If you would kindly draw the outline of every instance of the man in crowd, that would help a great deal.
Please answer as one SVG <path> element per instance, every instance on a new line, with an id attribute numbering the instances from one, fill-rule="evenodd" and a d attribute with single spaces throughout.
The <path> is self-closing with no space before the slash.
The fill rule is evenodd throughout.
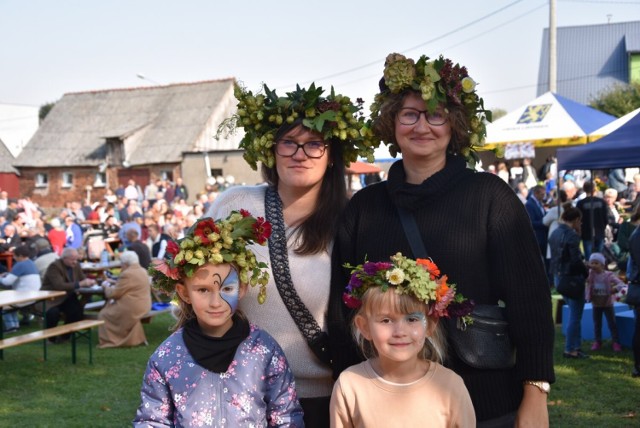
<path id="1" fill-rule="evenodd" d="M 594 195 L 595 187 L 593 181 L 586 181 L 583 186 L 583 190 L 586 196 L 581 200 L 579 200 L 576 206 L 582 213 L 582 239 L 584 254 L 587 260 L 593 252 L 602 252 L 604 243 L 605 231 L 607 224 L 607 209 L 605 201 L 601 198 Z"/>
<path id="2" fill-rule="evenodd" d="M 92 287 L 96 282 L 94 279 L 86 278 L 79 264 L 79 255 L 76 249 L 68 247 L 63 250 L 61 258 L 51 263 L 45 273 L 44 280 L 42 286 L 42 290 L 59 290 L 66 291 L 66 295 L 47 303 L 47 311 L 45 315 L 46 325 L 47 328 L 56 327 L 59 321 L 61 312 L 65 314 L 65 323 L 72 323 L 84 319 L 83 308 L 78 299 L 77 291 L 82 287 Z M 68 337 L 60 336 L 49 340 L 56 343 L 68 339 Z"/>
<path id="3" fill-rule="evenodd" d="M 147 245 L 140 241 L 138 231 L 133 228 L 129 228 L 126 233 L 126 237 L 128 242 L 127 249 L 136 253 L 138 257 L 139 265 L 146 270 L 150 266 L 151 256 L 150 251 Z"/>
<path id="4" fill-rule="evenodd" d="M 166 234 L 161 232 L 159 226 L 155 223 L 153 223 L 148 226 L 149 233 L 149 237 L 151 242 L 151 257 L 154 259 L 163 259 L 165 254 L 168 242 L 171 238 Z"/>

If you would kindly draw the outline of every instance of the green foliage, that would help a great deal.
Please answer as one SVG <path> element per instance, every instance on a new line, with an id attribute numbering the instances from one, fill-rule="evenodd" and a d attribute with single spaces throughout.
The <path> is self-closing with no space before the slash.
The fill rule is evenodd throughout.
<path id="1" fill-rule="evenodd" d="M 88 352 L 86 343 L 78 343 L 77 365 L 71 364 L 71 348 L 69 343 L 49 346 L 48 361 L 42 361 L 42 343 L 34 343 L 4 350 L 4 361 L 0 361 L 0 427 L 108 427 L 130 427 L 140 400 L 139 392 L 148 357 L 169 334 L 168 328 L 175 322 L 168 313 L 155 317 L 151 323 L 143 325 L 150 345 L 135 348 L 113 349 L 94 349 L 94 364 L 88 365 Z M 586 360 L 563 359 L 562 354 L 564 338 L 558 325 L 556 329 L 555 357 L 556 379 L 549 398 L 550 426 L 556 428 L 573 427 L 623 428 L 640 426 L 640 401 L 637 393 L 640 389 L 640 378 L 631 378 L 632 354 L 628 349 L 616 354 L 609 349 L 608 342 L 605 350 L 591 353 L 591 358 Z M 590 344 L 585 342 L 583 348 Z"/>
<path id="2" fill-rule="evenodd" d="M 88 364 L 88 347 L 86 341 L 79 341 L 77 345 L 77 364 L 71 364 L 71 342 L 55 345 L 48 345 L 48 360 L 43 362 L 43 347 L 41 341 L 4 350 L 4 361 L 0 361 L 0 427 L 130 427 L 140 400 L 140 388 L 147 361 L 156 348 L 170 333 L 168 329 L 175 321 L 169 313 L 155 316 L 150 324 L 143 324 L 149 345 L 131 348 L 111 349 L 93 348 L 93 364 Z M 34 325 L 28 329 L 21 328 L 21 334 L 36 329 Z M 97 341 L 97 329 L 93 329 L 94 344 Z"/>
<path id="3" fill-rule="evenodd" d="M 640 82 L 635 82 L 628 85 L 615 85 L 608 89 L 600 93 L 598 97 L 591 101 L 590 106 L 596 109 L 614 116 L 620 117 L 640 107 Z"/>
<path id="4" fill-rule="evenodd" d="M 276 142 L 275 137 L 282 126 L 294 124 L 297 120 L 301 120 L 304 127 L 321 134 L 325 141 L 332 141 L 343 143 L 343 159 L 346 167 L 360 156 L 373 163 L 374 149 L 381 143 L 367 133 L 362 111 L 362 100 L 358 99 L 354 105 L 350 98 L 336 93 L 332 87 L 329 96 L 323 97 L 324 90 L 313 83 L 307 89 L 296 85 L 296 91 L 288 92 L 285 97 L 280 97 L 265 84 L 262 89 L 264 93 L 254 93 L 237 84 L 234 88 L 234 95 L 238 101 L 236 113 L 222 122 L 218 129 L 217 137 L 231 135 L 239 128 L 243 128 L 245 134 L 240 143 L 240 149 L 244 150 L 244 159 L 248 162 L 252 169 L 257 170 L 258 161 L 271 168 L 275 165 L 273 146 Z"/>
<path id="5" fill-rule="evenodd" d="M 39 110 L 39 120 L 41 124 L 50 111 L 55 105 L 55 102 L 50 102 L 52 103 L 47 103 L 41 106 Z"/>

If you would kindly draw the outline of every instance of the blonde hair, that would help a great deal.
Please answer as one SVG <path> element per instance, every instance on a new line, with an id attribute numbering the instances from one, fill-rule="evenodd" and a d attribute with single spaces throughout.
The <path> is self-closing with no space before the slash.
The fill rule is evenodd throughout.
<path id="1" fill-rule="evenodd" d="M 607 188 L 604 192 L 604 196 L 610 196 L 614 198 L 617 198 L 618 194 L 618 192 L 616 189 L 612 188 Z"/>
<path id="2" fill-rule="evenodd" d="M 387 291 L 382 291 L 381 287 L 370 287 L 362 297 L 362 304 L 354 317 L 352 324 L 352 332 L 357 343 L 366 359 L 377 357 L 378 353 L 373 343 L 364 337 L 356 326 L 355 319 L 360 316 L 367 318 L 375 311 L 381 308 L 386 308 L 402 314 L 409 314 L 419 312 L 424 313 L 428 323 L 438 322 L 431 336 L 426 337 L 423 347 L 418 357 L 424 360 L 435 361 L 442 364 L 446 357 L 446 345 L 444 331 L 441 323 L 434 318 L 428 316 L 429 310 L 429 306 L 419 301 L 414 297 L 410 295 L 396 293 L 394 288 L 390 287 Z"/>

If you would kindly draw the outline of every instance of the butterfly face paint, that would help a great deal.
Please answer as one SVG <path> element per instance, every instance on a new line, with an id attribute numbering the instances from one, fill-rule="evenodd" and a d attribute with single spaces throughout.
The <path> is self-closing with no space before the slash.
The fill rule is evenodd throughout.
<path id="1" fill-rule="evenodd" d="M 228 303 L 231 309 L 231 314 L 235 313 L 238 307 L 239 299 L 240 284 L 237 272 L 233 267 L 229 273 L 222 283 L 220 287 L 220 296 L 224 301 Z"/>
<path id="2" fill-rule="evenodd" d="M 404 321 L 406 325 L 410 326 L 408 333 L 411 337 L 418 339 L 419 338 L 425 338 L 427 330 L 427 320 L 426 315 L 422 312 L 416 312 L 408 314 L 404 317 Z"/>

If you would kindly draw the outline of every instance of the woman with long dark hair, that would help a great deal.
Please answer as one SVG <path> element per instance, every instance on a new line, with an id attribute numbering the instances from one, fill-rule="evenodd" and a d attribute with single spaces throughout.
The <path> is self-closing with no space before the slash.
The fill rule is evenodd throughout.
<path id="1" fill-rule="evenodd" d="M 329 295 L 331 247 L 341 212 L 346 204 L 345 167 L 359 156 L 372 156 L 371 144 L 359 133 L 365 122 L 359 115 L 360 107 L 352 104 L 348 98 L 333 93 L 324 98 L 322 89 L 312 85 L 308 89 L 298 88 L 280 99 L 265 86 L 265 94 L 254 95 L 237 86 L 235 93 L 238 102 L 238 112 L 227 125 L 244 127 L 245 136 L 239 146 L 245 150 L 244 157 L 254 169 L 261 163 L 262 175 L 268 186 L 240 186 L 227 189 L 218 196 L 206 215 L 215 218 L 225 217 L 232 210 L 246 209 L 258 216 L 263 216 L 273 224 L 273 233 L 266 247 L 253 247 L 257 257 L 269 262 L 266 307 L 259 307 L 256 299 L 249 298 L 242 301 L 241 307 L 251 321 L 268 331 L 281 345 L 292 368 L 307 427 L 329 427 L 329 403 L 333 382 L 329 361 L 326 333 L 326 317 Z"/>
<path id="2" fill-rule="evenodd" d="M 580 210 L 567 204 L 561 216 L 561 221 L 558 227 L 549 238 L 549 244 L 551 251 L 550 270 L 554 276 L 554 281 L 556 288 L 564 276 L 582 277 L 582 294 L 578 296 L 563 296 L 569 308 L 569 319 L 567 327 L 564 356 L 566 358 L 589 358 L 580 348 L 582 340 L 581 331 L 581 321 L 585 303 L 584 290 L 584 284 L 588 274 L 588 270 L 584 262 L 584 257 L 580 248 L 580 236 L 582 215 Z"/>

